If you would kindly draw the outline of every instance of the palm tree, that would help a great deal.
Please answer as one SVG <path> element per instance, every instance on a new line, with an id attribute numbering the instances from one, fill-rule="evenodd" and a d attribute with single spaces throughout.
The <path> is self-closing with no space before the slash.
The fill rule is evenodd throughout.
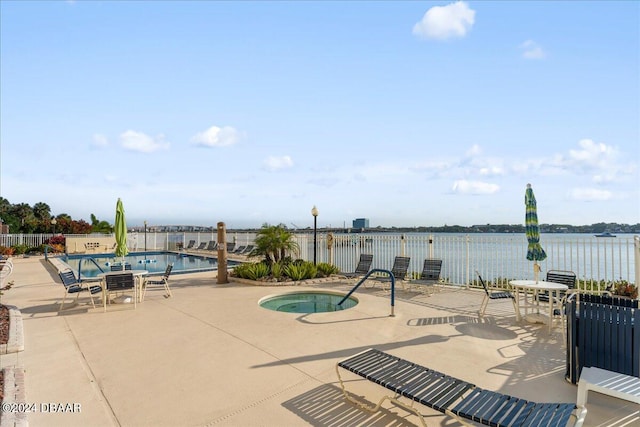
<path id="1" fill-rule="evenodd" d="M 265 223 L 257 233 L 255 240 L 256 247 L 251 253 L 252 256 L 264 256 L 266 262 L 270 265 L 275 262 L 277 262 L 285 257 L 287 252 L 298 252 L 298 244 L 293 240 L 294 236 L 286 227 L 284 224 L 273 226 Z"/>

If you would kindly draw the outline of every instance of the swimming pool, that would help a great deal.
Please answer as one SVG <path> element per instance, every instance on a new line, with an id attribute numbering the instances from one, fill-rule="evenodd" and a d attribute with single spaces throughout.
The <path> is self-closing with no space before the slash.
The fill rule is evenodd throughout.
<path id="1" fill-rule="evenodd" d="M 305 291 L 303 292 L 293 292 L 270 296 L 263 298 L 258 302 L 260 306 L 270 310 L 291 313 L 318 313 L 339 311 L 351 308 L 358 304 L 358 300 L 354 297 L 350 297 L 344 301 L 342 305 L 336 305 L 346 296 L 340 293 L 328 291 Z"/>
<path id="2" fill-rule="evenodd" d="M 217 259 L 198 255 L 177 253 L 173 252 L 143 252 L 131 253 L 124 258 L 125 263 L 131 264 L 133 270 L 147 270 L 150 275 L 154 275 L 163 274 L 168 264 L 173 263 L 173 267 L 172 274 L 188 273 L 204 271 L 210 271 L 217 270 Z M 110 271 L 111 264 L 117 264 L 122 261 L 121 257 L 116 257 L 112 254 L 104 254 L 88 255 L 85 254 L 81 255 L 66 255 L 63 260 L 77 273 L 81 262 L 81 274 L 82 278 L 89 278 L 96 277 L 99 273 Z M 238 264 L 238 262 L 227 260 L 228 266 L 233 266 Z"/>

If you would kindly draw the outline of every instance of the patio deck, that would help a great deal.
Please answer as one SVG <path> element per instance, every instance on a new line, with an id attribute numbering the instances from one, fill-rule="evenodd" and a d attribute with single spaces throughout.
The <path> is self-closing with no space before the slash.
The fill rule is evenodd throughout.
<path id="1" fill-rule="evenodd" d="M 15 259 L 14 288 L 4 294 L 1 302 L 17 306 L 22 312 L 26 349 L 18 354 L 1 356 L 0 367 L 15 365 L 25 368 L 27 403 L 80 403 L 80 413 L 29 413 L 30 426 L 285 426 L 355 426 L 403 426 L 420 425 L 417 417 L 391 405 L 374 415 L 364 412 L 343 400 L 335 372 L 335 362 L 371 346 L 492 390 L 538 401 L 576 402 L 577 387 L 564 381 L 565 357 L 562 332 L 557 328 L 550 334 L 545 326 L 516 322 L 511 302 L 491 302 L 483 319 L 476 315 L 483 295 L 479 291 L 449 288 L 430 296 L 398 290 L 394 317 L 390 317 L 389 294 L 378 289 L 359 289 L 354 295 L 361 301 L 355 308 L 335 313 L 293 314 L 264 310 L 256 304 L 261 297 L 282 292 L 305 289 L 278 286 L 218 285 L 212 272 L 171 276 L 173 298 L 165 299 L 161 290 L 148 292 L 145 301 L 135 310 L 128 306 L 111 306 L 106 314 L 82 302 L 58 315 L 57 311 L 63 292 L 55 271 L 40 258 Z M 594 393 L 589 396 L 585 426 L 628 426 L 640 424 L 638 405 Z M 382 392 L 379 387 L 354 377 L 350 387 L 373 402 Z M 424 407 L 430 426 L 460 425 L 451 418 Z M 349 291 L 350 286 L 336 282 L 311 286 Z"/>

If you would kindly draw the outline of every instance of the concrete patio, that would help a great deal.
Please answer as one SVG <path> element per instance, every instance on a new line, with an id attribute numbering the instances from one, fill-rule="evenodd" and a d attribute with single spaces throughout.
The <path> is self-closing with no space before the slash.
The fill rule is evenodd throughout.
<path id="1" fill-rule="evenodd" d="M 172 298 L 165 298 L 161 289 L 148 291 L 145 301 L 134 310 L 130 305 L 111 305 L 105 314 L 100 305 L 93 309 L 86 294 L 81 296 L 79 304 L 57 313 L 64 292 L 56 271 L 40 257 L 15 259 L 14 288 L 2 295 L 2 303 L 17 306 L 23 316 L 25 351 L 1 356 L 0 368 L 16 365 L 25 369 L 26 401 L 42 408 L 41 404 L 78 404 L 81 410 L 64 413 L 35 411 L 28 415 L 29 426 L 356 426 L 419 426 L 418 417 L 389 404 L 375 415 L 364 412 L 344 400 L 334 371 L 336 362 L 371 346 L 492 390 L 537 401 L 575 402 L 577 387 L 564 381 L 565 355 L 562 332 L 558 327 L 550 334 L 544 325 L 517 323 L 510 301 L 490 302 L 484 319 L 477 314 L 483 295 L 477 290 L 446 288 L 430 297 L 414 292 L 398 290 L 394 317 L 390 317 L 390 295 L 379 289 L 359 289 L 355 294 L 360 303 L 354 308 L 339 312 L 302 315 L 269 311 L 257 306 L 261 297 L 294 290 L 324 287 L 347 292 L 351 286 L 337 282 L 317 284 L 308 288 L 231 284 L 217 285 L 214 272 L 171 276 Z M 640 409 L 637 405 L 594 393 L 589 396 L 586 426 L 640 426 Z M 375 403 L 382 394 L 382 388 L 350 376 L 350 388 Z M 426 407 L 423 411 L 430 426 L 456 426 L 460 423 Z"/>

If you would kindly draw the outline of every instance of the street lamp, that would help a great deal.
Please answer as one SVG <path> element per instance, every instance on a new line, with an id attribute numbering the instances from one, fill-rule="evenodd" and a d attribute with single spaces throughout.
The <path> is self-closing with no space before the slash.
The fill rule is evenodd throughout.
<path id="1" fill-rule="evenodd" d="M 316 206 L 314 205 L 311 211 L 312 214 L 314 218 L 314 222 L 313 249 L 313 259 L 314 265 L 316 265 L 317 259 L 317 222 L 318 210 Z"/>
<path id="2" fill-rule="evenodd" d="M 53 234 L 55 234 L 55 229 L 57 222 L 56 218 L 54 216 L 51 220 L 51 222 L 53 229 Z"/>
<path id="3" fill-rule="evenodd" d="M 144 224 L 144 247 L 145 253 L 147 250 L 147 222 L 145 219 Z"/>

